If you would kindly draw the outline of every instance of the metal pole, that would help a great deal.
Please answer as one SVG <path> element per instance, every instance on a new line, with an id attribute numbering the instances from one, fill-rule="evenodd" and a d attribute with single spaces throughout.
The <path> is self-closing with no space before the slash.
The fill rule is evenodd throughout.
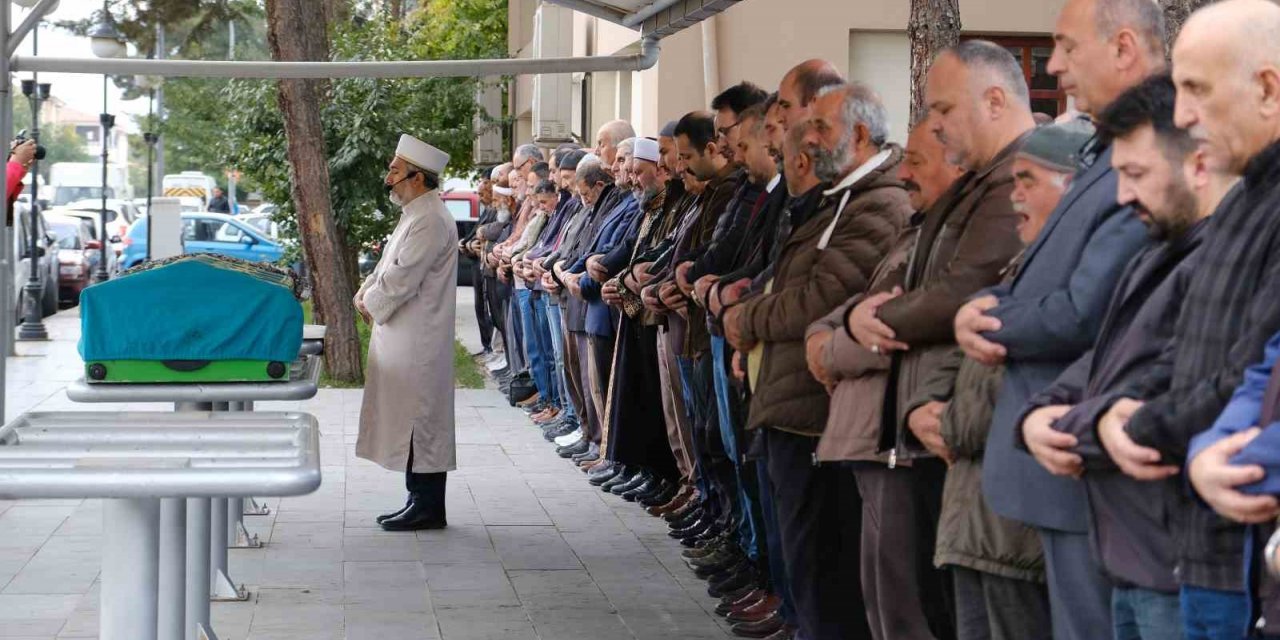
<path id="1" fill-rule="evenodd" d="M 186 576 L 187 500 L 182 498 L 166 498 L 161 501 L 160 530 L 160 558 L 158 632 L 160 640 L 184 640 L 186 624 L 185 600 Z"/>
<path id="2" fill-rule="evenodd" d="M 41 282 L 40 275 L 39 242 L 42 236 L 39 232 L 41 212 L 38 196 L 39 172 L 39 160 L 37 154 L 29 172 L 31 197 L 28 247 L 30 268 L 27 282 L 24 288 L 24 321 L 18 331 L 18 339 L 25 341 L 48 341 L 48 333 L 43 323 L 43 298 L 46 286 L 57 286 L 56 282 Z M 38 81 L 38 73 L 32 73 L 32 80 L 23 82 L 23 92 L 28 98 L 32 112 L 32 126 L 30 139 L 39 144 L 40 110 L 43 98 Z M 38 55 L 38 22 L 32 29 L 33 55 Z M 57 263 L 57 254 L 47 257 Z"/>
<path id="3" fill-rule="evenodd" d="M 14 355 L 13 343 L 16 312 L 14 296 L 15 275 L 14 268 L 14 237 L 13 214 L 6 187 L 5 197 L 0 198 L 0 214 L 5 222 L 0 228 L 0 238 L 3 242 L 0 252 L 0 280 L 4 282 L 0 292 L 0 346 L 6 356 Z M 7 143 L 13 138 L 12 86 L 11 67 L 8 59 L 0 61 L 0 139 Z M 11 18 L 11 4 L 5 1 L 0 9 L 0 43 L 5 51 L 8 47 Z M 7 383 L 7 366 L 0 366 L 0 383 Z M 4 393 L 0 393 L 0 416 L 5 408 Z"/>
<path id="4" fill-rule="evenodd" d="M 146 226 L 147 239 L 147 248 L 144 260 L 150 262 L 152 233 L 154 227 L 150 220 L 154 183 L 156 135 L 153 130 L 155 126 L 155 96 L 156 92 L 153 88 L 149 93 L 149 107 L 148 130 L 144 135 L 144 140 L 148 147 L 147 184 L 147 208 L 148 222 Z"/>
<path id="5" fill-rule="evenodd" d="M 165 151 L 162 142 L 165 117 L 164 87 L 162 83 L 156 91 L 156 111 L 160 125 L 156 131 L 156 139 L 159 143 L 155 157 L 156 175 L 162 179 L 166 172 Z M 166 55 L 165 34 L 163 24 L 158 24 L 156 38 L 156 59 L 164 59 Z"/>
<path id="6" fill-rule="evenodd" d="M 100 640 L 157 640 L 157 617 L 160 500 L 155 498 L 117 499 L 104 501 L 104 552 L 102 561 L 100 631 Z"/>
<path id="7" fill-rule="evenodd" d="M 103 113 L 99 115 L 103 138 L 102 145 L 102 163 L 101 208 L 100 214 L 101 224 L 100 236 L 98 240 L 100 244 L 100 261 L 94 275 L 95 282 L 104 282 L 110 278 L 107 270 L 109 235 L 107 227 L 107 203 L 109 146 L 111 131 L 114 121 L 114 117 L 108 113 L 108 93 L 109 75 L 103 75 Z"/>
<path id="8" fill-rule="evenodd" d="M 186 640 L 199 640 L 198 631 L 200 625 L 206 628 L 210 628 L 210 525 L 211 507 L 209 498 L 192 498 L 187 500 L 185 613 L 186 621 L 185 636 Z"/>

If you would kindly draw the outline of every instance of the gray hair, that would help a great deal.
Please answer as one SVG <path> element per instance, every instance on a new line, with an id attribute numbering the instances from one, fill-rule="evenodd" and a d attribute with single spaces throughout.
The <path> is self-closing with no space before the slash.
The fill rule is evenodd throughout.
<path id="1" fill-rule="evenodd" d="M 600 133 L 609 137 L 609 143 L 616 145 L 626 139 L 636 136 L 634 129 L 630 123 L 624 120 L 613 120 L 601 126 Z"/>
<path id="2" fill-rule="evenodd" d="M 523 159 L 531 159 L 535 162 L 543 161 L 543 155 L 540 149 L 535 144 L 522 144 L 515 150 L 514 158 L 520 161 L 515 163 L 516 165 L 523 164 Z"/>
<path id="3" fill-rule="evenodd" d="M 591 156 L 580 161 L 575 174 L 576 179 L 583 182 L 589 186 L 593 186 L 598 183 L 602 182 L 607 184 L 613 181 L 611 177 L 604 169 L 599 158 Z"/>
<path id="4" fill-rule="evenodd" d="M 1093 5 L 1095 13 L 1095 25 L 1100 36 L 1106 39 L 1113 38 L 1121 29 L 1130 28 L 1143 40 L 1149 54 L 1163 58 L 1165 49 L 1166 23 L 1162 7 L 1154 0 L 1095 0 Z"/>
<path id="5" fill-rule="evenodd" d="M 882 99 L 870 86 L 858 81 L 851 81 L 845 84 L 828 86 L 819 91 L 819 96 L 825 96 L 835 92 L 843 91 L 842 118 L 847 129 L 847 137 L 852 138 L 852 132 L 857 123 L 862 123 L 868 130 L 871 143 L 878 148 L 883 146 L 888 141 L 889 121 Z"/>
<path id="6" fill-rule="evenodd" d="M 616 147 L 619 154 L 623 153 L 632 154 L 634 150 L 634 145 L 635 137 L 629 137 L 616 143 Z"/>
<path id="7" fill-rule="evenodd" d="M 987 40 L 969 40 L 950 47 L 946 52 L 952 55 L 971 71 L 980 70 L 984 71 L 993 78 L 999 87 L 1018 99 L 1024 104 L 1029 105 L 1029 90 L 1020 64 L 1006 48 Z"/>

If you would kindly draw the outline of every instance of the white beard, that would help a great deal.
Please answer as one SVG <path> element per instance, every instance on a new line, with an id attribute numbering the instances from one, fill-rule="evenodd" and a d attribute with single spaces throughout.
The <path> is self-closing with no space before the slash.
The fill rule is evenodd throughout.
<path id="1" fill-rule="evenodd" d="M 392 204 L 398 207 L 403 207 L 404 203 L 401 197 L 393 190 L 389 195 L 389 199 Z"/>
<path id="2" fill-rule="evenodd" d="M 498 222 L 505 224 L 510 220 L 511 216 L 511 212 L 508 208 L 502 207 L 504 208 L 499 208 L 498 215 Z"/>

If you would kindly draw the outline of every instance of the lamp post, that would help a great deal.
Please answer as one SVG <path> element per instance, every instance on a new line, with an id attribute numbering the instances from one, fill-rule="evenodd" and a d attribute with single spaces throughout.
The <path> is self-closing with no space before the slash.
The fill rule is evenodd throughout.
<path id="1" fill-rule="evenodd" d="M 104 282 L 110 277 L 107 271 L 108 256 L 107 209 L 108 170 L 110 135 L 115 122 L 114 116 L 107 112 L 109 95 L 109 75 L 103 74 L 103 113 L 99 115 L 103 136 L 102 161 L 102 189 L 101 230 L 99 240 L 102 248 L 99 263 L 94 275 L 94 282 Z M 117 58 L 125 55 L 126 47 L 110 13 L 106 0 L 98 21 L 88 33 L 94 55 L 100 58 Z"/>
<path id="2" fill-rule="evenodd" d="M 157 127 L 155 110 L 157 89 L 163 84 L 163 77 L 140 75 L 135 77 L 135 83 L 138 87 L 148 91 L 149 101 L 149 110 L 147 122 L 148 131 L 144 132 L 144 140 L 148 147 L 147 182 L 147 214 L 150 215 L 154 190 L 154 177 L 156 165 L 156 155 L 157 145 L 160 140 L 160 134 L 155 131 Z M 147 252 L 144 260 L 149 261 L 151 256 L 151 236 L 153 225 L 147 224 Z"/>
<path id="3" fill-rule="evenodd" d="M 154 182 L 154 155 L 156 146 L 159 136 L 155 133 L 149 131 L 144 134 L 144 139 L 148 147 L 147 190 L 147 214 L 149 219 L 151 213 L 153 188 Z M 147 249 L 145 260 L 149 261 L 151 257 L 151 236 L 154 225 L 148 222 L 147 227 Z"/>
<path id="4" fill-rule="evenodd" d="M 39 177 L 39 158 L 37 153 L 29 174 L 31 182 L 31 196 L 28 251 L 30 268 L 28 281 L 24 287 L 23 303 L 24 321 L 19 328 L 18 340 L 27 341 L 48 340 L 48 334 L 43 322 L 43 305 L 44 287 L 56 287 L 58 282 L 41 282 L 39 252 L 41 207 L 38 199 Z M 51 95 L 51 84 L 38 82 L 34 79 L 22 81 L 22 94 L 28 98 L 32 113 L 32 124 L 30 139 L 39 143 L 39 122 L 43 103 Z M 49 259 L 57 260 L 56 254 Z"/>

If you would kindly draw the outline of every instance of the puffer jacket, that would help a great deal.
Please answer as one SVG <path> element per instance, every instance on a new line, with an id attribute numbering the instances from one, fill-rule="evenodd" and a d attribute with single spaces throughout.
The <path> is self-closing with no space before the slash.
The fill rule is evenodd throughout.
<path id="1" fill-rule="evenodd" d="M 902 159 L 902 148 L 891 144 L 834 188 L 827 190 L 814 213 L 790 235 L 781 249 L 767 293 L 744 300 L 737 326 L 745 342 L 763 344 L 763 357 L 750 406 L 748 428 L 769 427 L 792 433 L 811 436 L 821 434 L 827 422 L 829 399 L 825 389 L 810 374 L 806 361 L 804 340 L 807 327 L 853 296 L 866 290 L 876 266 L 882 261 L 908 220 L 911 210 L 907 195 L 896 174 Z"/>
<path id="2" fill-rule="evenodd" d="M 928 454 L 903 425 L 903 407 L 916 395 L 917 387 L 954 348 L 953 317 L 969 296 L 999 282 L 1002 270 L 1023 246 L 1015 230 L 1019 216 L 1014 212 L 1010 198 L 1013 187 L 1012 162 L 1027 133 L 1011 141 L 982 168 L 965 173 L 930 207 L 912 218 L 912 227 L 875 271 L 867 296 L 902 287 L 906 292 L 881 306 L 876 315 L 911 349 L 881 357 L 858 344 L 847 329 L 847 314 L 865 298 L 859 294 L 810 328 L 809 335 L 826 330 L 833 333 L 825 356 L 826 367 L 839 382 L 832 395 L 829 423 L 818 449 L 819 461 L 865 460 L 908 464 L 910 458 Z"/>
<path id="3" fill-rule="evenodd" d="M 999 516 L 987 505 L 982 489 L 982 464 L 993 411 L 1003 376 L 1003 367 L 989 367 L 964 357 L 964 353 L 957 348 L 919 385 L 918 394 L 906 407 L 906 414 L 931 401 L 948 402 L 942 417 L 942 437 L 957 458 L 947 471 L 937 532 L 934 563 L 939 567 L 954 565 L 1009 578 L 1044 583 L 1044 564 L 1042 547 L 1036 530 L 1022 523 Z"/>

